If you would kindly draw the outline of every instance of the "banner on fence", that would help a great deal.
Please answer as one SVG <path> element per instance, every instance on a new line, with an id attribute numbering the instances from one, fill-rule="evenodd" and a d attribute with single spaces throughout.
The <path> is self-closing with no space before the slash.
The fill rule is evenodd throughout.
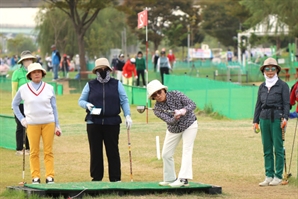
<path id="1" fill-rule="evenodd" d="M 203 49 L 189 48 L 189 54 L 191 58 L 209 59 L 213 57 L 213 55 L 211 49 Z"/>

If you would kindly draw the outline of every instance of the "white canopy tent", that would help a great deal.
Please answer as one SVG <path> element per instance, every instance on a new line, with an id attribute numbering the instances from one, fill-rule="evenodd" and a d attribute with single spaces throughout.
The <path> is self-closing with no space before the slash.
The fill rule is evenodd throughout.
<path id="1" fill-rule="evenodd" d="M 241 63 L 241 55 L 242 55 L 240 47 L 241 39 L 242 36 L 246 36 L 249 40 L 249 37 L 253 34 L 257 35 L 258 36 L 271 35 L 269 36 L 280 35 L 287 35 L 289 32 L 289 26 L 279 20 L 277 15 L 270 15 L 267 17 L 259 23 L 256 26 L 238 34 L 238 62 Z M 249 43 L 247 43 L 247 49 L 249 53 L 248 54 L 248 59 L 250 59 L 250 48 L 251 48 Z"/>

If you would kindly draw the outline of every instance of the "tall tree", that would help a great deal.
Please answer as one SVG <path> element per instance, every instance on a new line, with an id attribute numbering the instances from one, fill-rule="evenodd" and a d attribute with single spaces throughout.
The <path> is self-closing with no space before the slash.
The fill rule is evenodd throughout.
<path id="1" fill-rule="evenodd" d="M 261 1 L 257 0 L 241 0 L 240 3 L 248 9 L 252 14 L 252 16 L 245 22 L 248 24 L 255 25 L 259 22 L 264 19 L 269 15 L 271 14 L 279 16 L 278 17 L 278 22 L 276 23 L 284 23 L 288 25 L 290 30 L 290 36 L 292 36 L 296 38 L 296 45 L 298 49 L 298 24 L 296 20 L 295 19 L 297 18 L 298 14 L 298 1 L 296 0 L 285 0 L 281 1 L 277 0 L 265 0 Z"/>
<path id="2" fill-rule="evenodd" d="M 193 5 L 193 0 L 174 0 L 170 1 L 148 0 L 124 0 L 122 9 L 128 14 L 128 24 L 134 31 L 138 36 L 141 41 L 145 42 L 145 30 L 143 29 L 137 30 L 137 21 L 138 13 L 142 11 L 146 8 L 148 9 L 148 34 L 149 40 L 153 42 L 155 50 L 157 49 L 163 37 L 169 35 L 169 39 L 175 43 L 176 43 L 175 38 L 179 32 L 180 35 L 184 35 L 186 37 L 185 33 L 187 33 L 186 27 L 191 21 L 196 9 Z M 200 21 L 200 17 L 196 17 L 194 24 L 197 25 Z M 184 38 L 182 36 L 180 39 Z"/>
<path id="3" fill-rule="evenodd" d="M 237 36 L 237 32 L 241 27 L 241 25 L 249 15 L 249 13 L 244 7 L 239 4 L 239 0 L 225 0 L 221 1 L 201 1 L 203 8 L 202 16 L 203 18 L 202 29 L 209 35 L 218 39 L 219 42 L 225 46 L 235 46 L 234 36 Z"/>
<path id="4" fill-rule="evenodd" d="M 84 37 L 86 32 L 96 18 L 100 10 L 110 6 L 118 5 L 118 0 L 102 0 L 98 1 L 90 0 L 65 0 L 61 1 L 53 0 L 43 0 L 49 4 L 51 8 L 57 8 L 61 10 L 70 18 L 76 32 L 77 36 L 79 51 L 80 61 L 80 65 L 83 72 L 87 69 L 86 65 L 85 56 L 85 48 Z M 87 78 L 87 75 L 84 75 L 83 78 Z"/>
<path id="5" fill-rule="evenodd" d="M 8 51 L 12 53 L 12 54 L 16 54 L 19 55 L 22 51 L 27 50 L 32 51 L 30 52 L 35 52 L 37 49 L 37 47 L 33 40 L 33 39 L 28 36 L 26 36 L 22 34 L 17 34 L 16 37 L 9 39 L 8 38 L 7 45 Z"/>
<path id="6" fill-rule="evenodd" d="M 56 44 L 58 50 L 62 53 L 66 53 L 72 55 L 78 52 L 78 46 L 76 42 L 72 42 L 77 40 L 74 28 L 69 18 L 65 18 L 65 14 L 61 10 L 57 9 L 50 9 L 52 10 L 44 9 L 40 9 L 37 15 L 35 20 L 37 25 L 36 29 L 38 33 L 37 39 L 40 49 L 43 54 L 49 53 L 51 50 L 50 46 L 53 44 Z M 68 47 L 71 45 L 71 48 Z"/>

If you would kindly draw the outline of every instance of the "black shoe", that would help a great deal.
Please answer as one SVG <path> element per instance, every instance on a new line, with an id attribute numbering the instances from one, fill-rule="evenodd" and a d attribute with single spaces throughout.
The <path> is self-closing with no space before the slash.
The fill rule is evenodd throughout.
<path id="1" fill-rule="evenodd" d="M 46 179 L 46 183 L 49 184 L 53 184 L 54 182 L 54 178 L 50 177 L 47 177 Z"/>
<path id="2" fill-rule="evenodd" d="M 32 184 L 40 184 L 40 179 L 36 177 L 37 178 L 32 179 Z"/>

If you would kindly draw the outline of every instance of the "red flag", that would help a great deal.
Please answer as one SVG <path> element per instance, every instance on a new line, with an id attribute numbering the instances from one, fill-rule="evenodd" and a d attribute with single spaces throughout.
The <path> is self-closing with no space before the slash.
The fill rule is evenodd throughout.
<path id="1" fill-rule="evenodd" d="M 138 29 L 143 27 L 146 26 L 147 26 L 147 10 L 145 10 L 139 13 L 138 14 Z"/>

